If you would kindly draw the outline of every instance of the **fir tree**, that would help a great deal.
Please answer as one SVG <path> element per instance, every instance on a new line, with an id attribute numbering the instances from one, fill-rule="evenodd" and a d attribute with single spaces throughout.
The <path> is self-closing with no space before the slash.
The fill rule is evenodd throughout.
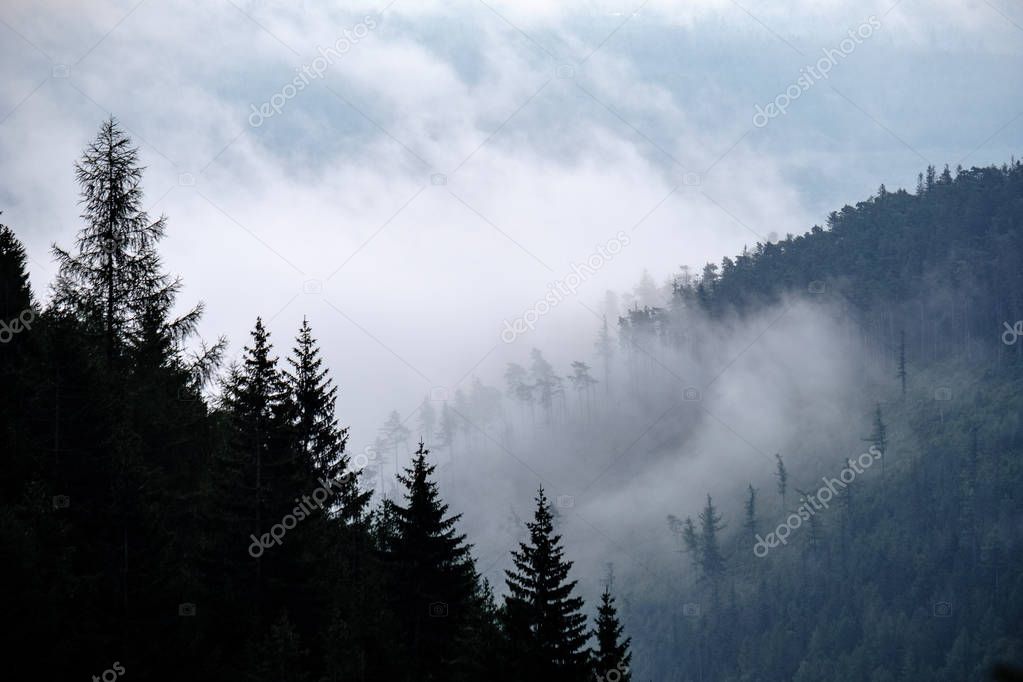
<path id="1" fill-rule="evenodd" d="M 532 381 L 532 385 L 536 393 L 538 403 L 543 409 L 546 415 L 548 425 L 553 424 L 553 409 L 556 400 L 562 396 L 562 380 L 554 371 L 553 367 L 543 356 L 542 352 L 534 347 L 531 352 L 530 374 Z"/>
<path id="2" fill-rule="evenodd" d="M 26 480 L 33 462 L 31 457 L 20 458 L 22 451 L 15 447 L 16 437 L 21 430 L 17 426 L 24 421 L 23 380 L 30 379 L 24 371 L 26 360 L 25 348 L 39 322 L 28 277 L 26 255 L 22 244 L 7 226 L 0 224 L 0 442 L 5 453 L 10 452 L 13 458 L 7 462 L 8 472 L 0 483 L 0 491 L 14 496 L 18 482 Z"/>
<path id="3" fill-rule="evenodd" d="M 611 594 L 610 587 L 606 587 L 602 595 L 597 617 L 595 630 L 593 634 L 596 641 L 596 647 L 593 658 L 593 668 L 598 680 L 617 680 L 621 682 L 631 682 L 631 676 L 629 668 L 631 661 L 631 653 L 629 649 L 631 638 L 622 638 L 623 628 L 619 620 L 614 598 Z M 609 674 L 614 670 L 618 674 Z"/>
<path id="4" fill-rule="evenodd" d="M 573 361 L 572 366 L 573 374 L 569 376 L 569 380 L 579 395 L 581 402 L 585 401 L 587 406 L 587 414 L 589 414 L 589 398 L 592 387 L 598 382 L 590 374 L 590 368 L 586 363 L 579 361 Z"/>
<path id="5" fill-rule="evenodd" d="M 8 323 L 33 306 L 33 297 L 27 270 L 27 257 L 23 246 L 11 229 L 0 223 L 0 321 Z"/>
<path id="6" fill-rule="evenodd" d="M 530 414 L 535 426 L 534 387 L 529 380 L 529 374 L 527 370 L 519 364 L 513 363 L 509 363 L 505 371 L 504 376 L 506 384 L 506 392 L 509 397 L 523 405 L 528 405 L 530 410 Z"/>
<path id="7" fill-rule="evenodd" d="M 748 539 L 752 543 L 756 542 L 758 523 L 756 512 L 756 498 L 757 492 L 750 482 L 748 486 L 748 493 L 744 508 L 745 516 L 744 527 L 748 535 Z"/>
<path id="8" fill-rule="evenodd" d="M 597 354 L 602 360 L 604 371 L 604 375 L 605 393 L 609 392 L 610 376 L 610 366 L 614 353 L 614 345 L 611 339 L 607 322 L 607 315 L 602 316 L 602 324 L 595 346 Z"/>
<path id="9" fill-rule="evenodd" d="M 906 393 L 906 383 L 907 377 L 906 364 L 905 333 L 903 330 L 900 334 L 900 339 L 898 353 L 898 361 L 897 378 L 900 380 L 902 396 L 905 397 Z"/>
<path id="10" fill-rule="evenodd" d="M 218 453 L 215 463 L 214 481 L 217 491 L 213 501 L 213 513 L 218 524 L 222 542 L 237 543 L 246 538 L 252 541 L 249 553 L 255 561 L 255 590 L 256 627 L 260 624 L 261 610 L 267 597 L 265 587 L 269 579 L 264 568 L 267 563 L 280 564 L 286 551 L 273 542 L 259 551 L 258 540 L 293 507 L 295 498 L 309 493 L 300 458 L 296 454 L 292 427 L 295 411 L 287 384 L 277 365 L 267 331 L 258 317 L 251 335 L 252 345 L 245 347 L 242 364 L 231 369 L 223 387 L 222 404 L 227 423 L 227 441 Z M 247 572 L 243 566 L 233 565 L 228 570 L 243 577 Z"/>
<path id="11" fill-rule="evenodd" d="M 446 680 L 453 662 L 459 654 L 457 642 L 463 628 L 472 617 L 471 608 L 477 580 L 469 546 L 455 528 L 461 515 L 447 515 L 448 507 L 440 499 L 436 484 L 431 478 L 436 468 L 426 460 L 428 452 L 421 441 L 410 465 L 398 479 L 404 487 L 404 505 L 394 502 L 388 504 L 394 526 L 386 543 L 386 556 L 395 573 L 392 595 L 401 632 L 401 646 L 408 656 L 408 680 Z"/>
<path id="12" fill-rule="evenodd" d="M 395 473 L 397 476 L 399 447 L 406 445 L 408 439 L 411 434 L 410 430 L 405 426 L 400 413 L 396 410 L 392 410 L 389 414 L 387 419 L 380 429 L 379 433 L 381 440 L 381 444 L 391 451 L 394 461 Z"/>
<path id="13" fill-rule="evenodd" d="M 782 499 L 782 504 L 783 510 L 786 509 L 786 498 L 788 475 L 780 453 L 776 453 L 775 457 L 777 462 L 775 476 L 777 480 L 777 490 Z"/>
<path id="14" fill-rule="evenodd" d="M 457 421 L 453 410 L 445 402 L 442 407 L 438 428 L 435 437 L 440 445 L 448 448 L 449 454 L 453 454 L 453 448 L 455 435 L 457 431 Z"/>
<path id="15" fill-rule="evenodd" d="M 345 453 L 348 437 L 348 429 L 339 427 L 336 415 L 338 389 L 323 366 L 319 348 L 307 320 L 304 319 L 291 356 L 287 360 L 292 369 L 284 376 L 294 405 L 293 424 L 295 444 L 309 477 L 309 486 L 321 485 L 324 480 L 332 482 L 330 501 L 325 506 L 334 509 L 345 523 L 359 522 L 365 517 L 371 493 L 359 488 L 360 472 L 350 471 L 350 459 Z"/>
<path id="16" fill-rule="evenodd" d="M 536 498 L 536 508 L 533 521 L 527 523 L 529 540 L 519 544 L 519 549 L 512 552 L 514 570 L 506 570 L 508 593 L 505 598 L 506 631 L 512 642 L 512 663 L 517 679 L 556 680 L 582 681 L 588 674 L 585 617 L 581 612 L 584 600 L 573 595 L 577 583 L 568 578 L 573 563 L 565 559 L 560 535 L 555 534 L 551 505 L 541 487 Z"/>
<path id="17" fill-rule="evenodd" d="M 725 528 L 722 518 L 717 512 L 710 495 L 708 495 L 706 504 L 698 518 L 700 526 L 699 532 L 700 565 L 702 577 L 706 580 L 710 581 L 716 601 L 720 584 L 725 572 L 725 559 L 720 549 L 719 532 Z"/>
<path id="18" fill-rule="evenodd" d="M 864 440 L 871 443 L 880 453 L 880 458 L 882 466 L 882 477 L 884 476 L 886 455 L 888 441 L 887 436 L 887 427 L 884 423 L 880 403 L 876 403 L 873 424 L 873 429 L 870 436 Z"/>
<path id="19" fill-rule="evenodd" d="M 426 395 L 419 409 L 419 430 L 421 439 L 433 439 L 437 421 L 437 412 L 430 397 Z"/>

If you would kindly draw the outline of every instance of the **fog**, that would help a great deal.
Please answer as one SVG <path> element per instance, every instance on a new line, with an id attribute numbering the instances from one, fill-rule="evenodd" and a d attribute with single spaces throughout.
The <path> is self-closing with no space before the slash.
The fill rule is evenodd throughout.
<path id="1" fill-rule="evenodd" d="M 768 521 L 780 515 L 775 490 L 775 453 L 781 453 L 790 471 L 790 486 L 808 488 L 823 475 L 834 475 L 864 448 L 860 438 L 869 432 L 871 384 L 878 370 L 860 354 L 857 329 L 840 314 L 840 306 L 828 293 L 795 297 L 746 321 L 710 321 L 693 312 L 684 323 L 689 350 L 680 352 L 651 336 L 628 349 L 616 348 L 606 384 L 600 359 L 594 357 L 592 342 L 601 323 L 591 315 L 565 336 L 577 342 L 543 347 L 544 356 L 563 377 L 574 359 L 586 360 L 599 382 L 589 392 L 576 390 L 566 379 L 563 403 L 555 398 L 550 422 L 541 407 L 518 403 L 506 394 L 503 377 L 481 373 L 481 382 L 505 391 L 502 411 L 485 420 L 470 409 L 458 409 L 461 430 L 452 448 L 435 449 L 443 488 L 455 509 L 466 512 L 466 529 L 474 540 L 484 575 L 500 588 L 508 551 L 521 537 L 537 486 L 542 485 L 558 509 L 560 523 L 585 594 L 600 590 L 608 562 L 627 595 L 629 581 L 642 575 L 670 586 L 687 565 L 665 519 L 670 515 L 695 517 L 711 493 L 733 529 L 741 527 L 741 501 L 750 482 L 759 490 Z M 532 338 L 523 338 L 500 350 L 501 356 L 529 367 Z M 406 421 L 413 441 L 422 422 L 422 407 Z M 383 452 L 385 470 L 394 466 L 389 455 Z"/>
<path id="2" fill-rule="evenodd" d="M 637 11 L 615 3 L 403 4 L 350 9 L 283 1 L 189 4 L 12 2 L 0 9 L 5 90 L 0 97 L 0 207 L 29 250 L 34 285 L 42 298 L 55 271 L 48 245 L 71 243 L 79 223 L 72 164 L 108 112 L 117 116 L 142 149 L 149 213 L 168 215 L 165 264 L 184 278 L 183 304 L 205 300 L 204 338 L 230 337 L 229 361 L 239 356 L 257 315 L 267 321 L 279 354 L 286 354 L 302 319 L 308 317 L 340 389 L 339 418 L 351 427 L 350 454 L 366 453 L 392 409 L 412 432 L 397 458 L 373 463 L 392 476 L 421 438 L 436 452 L 444 494 L 475 544 L 480 570 L 497 586 L 538 484 L 558 499 L 562 528 L 589 597 L 608 561 L 625 577 L 640 572 L 669 581 L 680 563 L 665 517 L 694 514 L 710 492 L 731 521 L 748 482 L 770 495 L 775 453 L 782 453 L 800 481 L 828 472 L 834 453 L 858 454 L 870 404 L 871 370 L 829 296 L 801 295 L 742 323 L 689 318 L 690 352 L 680 354 L 653 340 L 628 355 L 617 347 L 608 382 L 593 347 L 604 314 L 613 330 L 631 305 L 666 305 L 669 278 L 764 241 L 807 230 L 834 209 L 870 195 L 877 183 L 909 187 L 926 163 L 1001 161 L 1008 157 L 1020 75 L 1018 28 L 985 6 L 803 3 L 799 21 L 768 4 L 650 2 Z M 565 377 L 573 361 L 588 362 L 598 380 L 586 407 L 569 384 L 551 425 L 504 394 L 507 363 L 528 364 L 534 347 Z M 759 129 L 752 122 L 755 105 L 771 101 L 811 62 L 873 14 L 882 28 L 785 114 Z M 501 412 L 488 424 L 472 423 L 450 449 L 419 429 L 423 399 L 439 410 L 477 380 L 502 392 Z M 621 232 L 628 241 L 509 344 L 501 333 Z M 252 115 L 347 31 L 355 36 L 325 72 L 254 126 Z M 987 103 L 982 112 L 946 94 L 959 85 Z M 657 286 L 635 292 L 645 270 Z"/>

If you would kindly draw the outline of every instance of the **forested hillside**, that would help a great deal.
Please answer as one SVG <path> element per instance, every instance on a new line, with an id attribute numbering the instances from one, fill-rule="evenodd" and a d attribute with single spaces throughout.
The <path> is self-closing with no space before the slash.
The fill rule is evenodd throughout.
<path id="1" fill-rule="evenodd" d="M 1008 166 L 923 174 L 916 192 L 879 190 L 876 196 L 830 215 L 828 225 L 705 267 L 701 276 L 676 278 L 673 303 L 668 309 L 635 309 L 621 322 L 627 338 L 687 343 L 687 322 L 698 308 L 716 317 L 741 316 L 800 292 L 847 316 L 859 333 L 866 364 L 876 364 L 889 379 L 873 387 L 872 425 L 850 414 L 850 429 L 861 429 L 862 449 L 821 451 L 810 471 L 795 477 L 779 454 L 774 478 L 749 487 L 747 495 L 729 506 L 743 511 L 724 520 L 709 497 L 698 519 L 668 519 L 692 568 L 693 582 L 681 592 L 653 584 L 635 587 L 634 593 L 660 589 L 660 598 L 642 599 L 642 612 L 633 614 L 638 658 L 654 657 L 652 680 L 985 680 L 997 661 L 1023 661 L 1023 429 L 1022 370 L 1018 321 L 1023 317 L 1023 165 Z M 867 468 L 824 489 L 864 451 Z"/>
<path id="2" fill-rule="evenodd" d="M 288 339 L 272 338 L 258 311 L 238 363 L 224 363 L 225 338 L 207 347 L 195 337 L 203 305 L 180 307 L 186 288 L 162 264 L 158 246 L 174 219 L 153 219 L 142 210 L 143 170 L 130 138 L 110 119 L 76 165 L 83 224 L 72 244 L 52 247 L 59 274 L 52 283 L 30 283 L 17 227 L 0 226 L 0 428 L 5 474 L 0 481 L 0 563 L 10 578 L 0 602 L 8 621 L 9 673 L 43 679 L 248 680 L 271 682 L 438 680 L 876 681 L 984 679 L 997 662 L 1023 663 L 1023 392 L 1023 165 L 924 173 L 914 193 L 887 191 L 831 215 L 828 224 L 676 277 L 667 302 L 632 306 L 617 320 L 599 320 L 594 357 L 573 361 L 565 377 L 539 348 L 504 370 L 505 394 L 478 378 L 435 408 L 428 399 L 417 412 L 425 442 L 415 450 L 401 413 L 387 418 L 373 458 L 350 453 L 343 402 L 309 319 Z M 674 499 L 647 530 L 676 544 L 667 559 L 642 544 L 628 552 L 637 565 L 670 561 L 675 573 L 624 567 L 609 571 L 593 599 L 597 560 L 574 566 L 567 536 L 589 490 L 600 508 L 647 467 L 689 464 L 687 448 L 707 416 L 670 405 L 717 409 L 711 386 L 739 357 L 723 357 L 722 335 L 764 318 L 772 321 L 735 342 L 744 353 L 794 306 L 842 322 L 860 382 L 790 390 L 807 410 L 833 395 L 857 406 L 836 434 L 811 421 L 788 426 L 807 447 L 769 457 L 774 476 L 711 487 L 710 467 L 662 485 L 706 489 L 695 499 Z M 576 498 L 541 489 L 501 550 L 504 561 L 481 567 L 477 553 L 486 525 L 443 498 L 438 451 L 485 474 L 544 460 L 545 475 L 577 482 Z M 505 480 L 496 476 L 475 491 L 477 503 L 497 507 Z"/>

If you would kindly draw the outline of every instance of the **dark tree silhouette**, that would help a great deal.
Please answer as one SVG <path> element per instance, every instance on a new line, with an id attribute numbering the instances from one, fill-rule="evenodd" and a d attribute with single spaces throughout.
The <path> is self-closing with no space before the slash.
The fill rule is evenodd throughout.
<path id="1" fill-rule="evenodd" d="M 586 619 L 581 612 L 584 600 L 574 595 L 576 582 L 568 578 L 573 563 L 565 559 L 560 535 L 555 534 L 550 504 L 542 488 L 537 493 L 534 520 L 527 523 L 530 538 L 511 553 L 515 569 L 505 571 L 508 593 L 505 599 L 506 630 L 512 641 L 511 665 L 518 679 L 561 679 L 581 682 L 588 674 Z"/>
<path id="2" fill-rule="evenodd" d="M 630 667 L 632 656 L 629 650 L 631 638 L 623 637 L 624 629 L 619 620 L 614 598 L 608 585 L 602 594 L 593 635 L 596 642 L 593 660 L 594 672 L 599 680 L 618 680 L 622 682 L 631 682 Z M 617 671 L 610 675 L 611 671 Z"/>

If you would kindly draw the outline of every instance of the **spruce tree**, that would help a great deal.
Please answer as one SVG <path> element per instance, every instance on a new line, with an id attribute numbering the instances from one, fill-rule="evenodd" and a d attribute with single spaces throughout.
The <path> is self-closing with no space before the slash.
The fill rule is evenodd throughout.
<path id="1" fill-rule="evenodd" d="M 23 246 L 10 228 L 0 223 L 0 321 L 8 323 L 32 307 L 33 297 L 27 271 L 27 257 Z M 0 345 L 6 346 L 10 341 Z"/>
<path id="2" fill-rule="evenodd" d="M 430 397 L 426 395 L 419 409 L 419 423 L 420 439 L 424 440 L 429 439 L 433 439 L 437 421 L 437 412 Z"/>
<path id="3" fill-rule="evenodd" d="M 514 570 L 506 570 L 507 593 L 505 600 L 506 631 L 511 641 L 511 664 L 518 679 L 581 681 L 588 676 L 586 618 L 581 612 L 584 600 L 573 595 L 577 582 L 568 578 L 573 563 L 565 559 L 560 535 L 555 534 L 551 506 L 542 487 L 537 494 L 534 520 L 527 523 L 530 540 L 519 544 L 519 549 L 512 552 Z"/>
<path id="4" fill-rule="evenodd" d="M 597 648 L 594 652 L 593 661 L 594 673 L 600 682 L 630 682 L 632 677 L 629 668 L 631 661 L 631 653 L 629 649 L 631 638 L 622 638 L 623 628 L 619 620 L 614 598 L 608 585 L 602 594 L 594 634 Z"/>
<path id="5" fill-rule="evenodd" d="M 752 543 L 756 542 L 758 522 L 756 512 L 756 498 L 757 492 L 750 482 L 748 486 L 748 493 L 744 508 L 745 516 L 744 527 L 748 535 L 748 539 Z"/>
<path id="6" fill-rule="evenodd" d="M 777 488 L 782 500 L 782 506 L 784 511 L 786 508 L 786 498 L 788 475 L 780 453 L 776 453 L 775 457 L 777 462 L 775 475 L 777 480 Z"/>
<path id="7" fill-rule="evenodd" d="M 880 453 L 880 458 L 882 466 L 882 481 L 884 476 L 886 455 L 888 441 L 887 434 L 887 427 L 884 423 L 880 403 L 877 402 L 874 415 L 872 432 L 870 436 L 864 440 L 871 443 Z"/>
<path id="8" fill-rule="evenodd" d="M 399 447 L 407 444 L 408 438 L 411 434 L 410 430 L 406 427 L 400 413 L 396 410 L 392 410 L 389 414 L 387 420 L 381 427 L 379 431 L 381 442 L 385 447 L 391 450 L 394 461 L 395 475 L 398 475 L 398 458 Z"/>
<path id="9" fill-rule="evenodd" d="M 445 401 L 442 407 L 437 433 L 436 432 L 435 437 L 440 445 L 448 448 L 449 454 L 453 454 L 454 439 L 457 431 L 457 423 L 455 414 Z"/>
<path id="10" fill-rule="evenodd" d="M 585 401 L 587 408 L 587 416 L 589 415 L 590 395 L 592 388 L 597 382 L 590 374 L 590 367 L 585 363 L 581 361 L 574 361 L 571 365 L 573 374 L 568 377 L 570 381 L 580 397 L 580 403 Z"/>
<path id="11" fill-rule="evenodd" d="M 507 395 L 522 405 L 529 405 L 530 414 L 535 427 L 535 409 L 533 385 L 529 381 L 529 373 L 525 368 L 516 363 L 509 363 L 504 374 Z"/>
<path id="12" fill-rule="evenodd" d="M 531 354 L 530 375 L 532 379 L 532 386 L 536 393 L 538 403 L 543 408 L 547 418 L 548 425 L 552 425 L 554 400 L 560 395 L 561 379 L 556 374 L 552 366 L 543 356 L 539 349 L 533 348 Z"/>
<path id="13" fill-rule="evenodd" d="M 903 330 L 900 334 L 900 339 L 898 353 L 898 362 L 897 377 L 900 381 L 901 387 L 901 393 L 904 398 L 906 394 L 906 382 L 907 378 L 906 363 L 905 333 Z"/>
<path id="14" fill-rule="evenodd" d="M 21 454 L 15 447 L 15 429 L 23 400 L 19 400 L 24 355 L 23 350 L 30 337 L 33 327 L 37 326 L 37 313 L 33 307 L 33 297 L 28 278 L 26 256 L 23 246 L 7 226 L 0 224 L 0 444 L 4 444 L 4 451 Z M 18 470 L 22 464 L 21 460 L 8 463 L 15 467 L 0 486 L 3 491 L 21 479 L 28 472 Z"/>
<path id="15" fill-rule="evenodd" d="M 711 497 L 708 493 L 706 505 L 698 518 L 700 527 L 699 531 L 700 565 L 702 577 L 711 583 L 713 596 L 716 604 L 718 598 L 720 585 L 725 573 L 725 558 L 720 549 L 719 532 L 725 528 L 722 518 L 717 512 Z"/>
<path id="16" fill-rule="evenodd" d="M 604 369 L 604 375 L 605 393 L 609 392 L 610 376 L 610 364 L 614 354 L 614 346 L 612 342 L 608 327 L 606 314 L 602 318 L 602 323 L 595 346 L 596 352 L 602 361 Z"/>
<path id="17" fill-rule="evenodd" d="M 323 365 L 318 346 L 308 322 L 304 319 L 291 356 L 287 360 L 292 369 L 285 375 L 294 405 L 294 431 L 295 445 L 306 468 L 311 486 L 327 481 L 333 482 L 325 508 L 332 510 L 346 523 L 360 521 L 365 517 L 371 493 L 360 490 L 358 483 L 358 472 L 350 471 L 350 459 L 345 453 L 349 430 L 339 427 L 336 415 L 337 389 Z"/>
<path id="18" fill-rule="evenodd" d="M 245 347 L 242 364 L 231 369 L 223 387 L 222 408 L 226 421 L 226 441 L 218 451 L 214 464 L 214 483 L 216 490 L 212 503 L 212 512 L 222 546 L 249 545 L 249 554 L 229 552 L 222 579 L 246 588 L 256 613 L 252 625 L 261 629 L 263 615 L 276 618 L 279 614 L 272 592 L 287 587 L 274 580 L 275 567 L 280 566 L 295 544 L 295 537 L 266 540 L 266 535 L 295 505 L 294 498 L 310 493 L 294 443 L 293 421 L 295 410 L 288 387 L 273 355 L 269 335 L 261 319 L 257 318 L 249 346 Z"/>
<path id="19" fill-rule="evenodd" d="M 455 527 L 461 515 L 448 516 L 448 506 L 441 501 L 436 483 L 431 479 L 436 467 L 427 462 L 428 452 L 421 441 L 411 464 L 398 479 L 404 487 L 404 504 L 388 502 L 392 527 L 385 542 L 385 555 L 394 572 L 391 594 L 400 631 L 400 647 L 407 657 L 407 680 L 446 680 L 459 653 L 457 644 L 465 624 L 472 620 L 472 599 L 476 591 L 477 579 L 469 545 Z"/>

